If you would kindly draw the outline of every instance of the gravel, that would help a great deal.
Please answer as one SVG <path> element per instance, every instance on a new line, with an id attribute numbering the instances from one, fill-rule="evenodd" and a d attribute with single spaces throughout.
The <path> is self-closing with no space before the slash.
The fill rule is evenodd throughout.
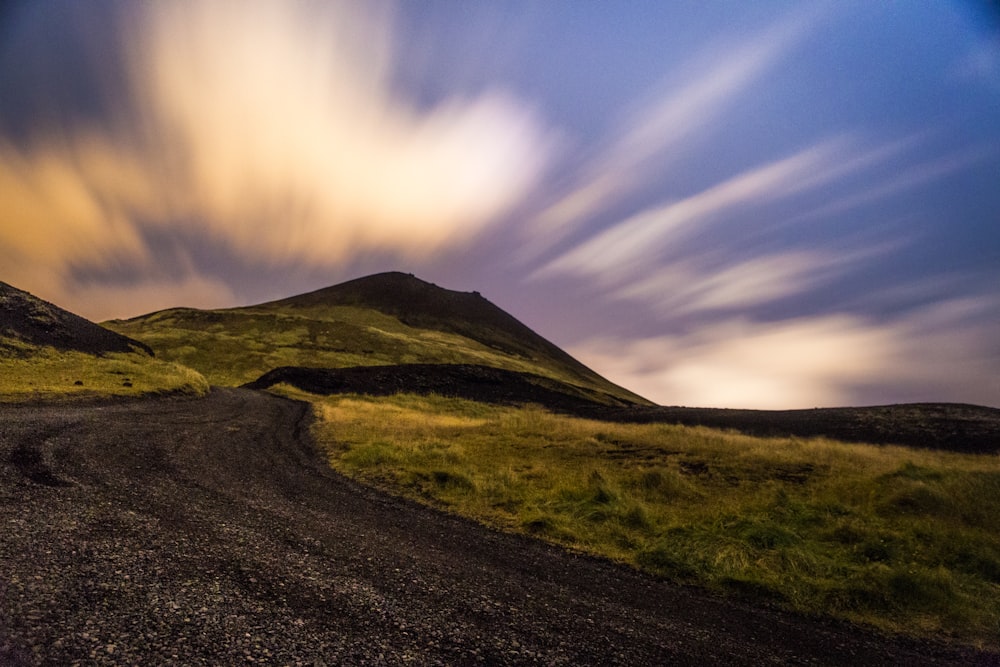
<path id="1" fill-rule="evenodd" d="M 0 664 L 21 665 L 336 665 L 363 665 L 964 664 L 1000 664 L 1000 656 L 936 643 L 886 637 L 854 627 L 731 601 L 661 582 L 618 565 L 565 551 L 527 538 L 498 533 L 451 515 L 378 493 L 337 475 L 326 466 L 309 440 L 306 405 L 245 389 L 216 389 L 207 398 L 166 398 L 67 405 L 0 406 Z"/>

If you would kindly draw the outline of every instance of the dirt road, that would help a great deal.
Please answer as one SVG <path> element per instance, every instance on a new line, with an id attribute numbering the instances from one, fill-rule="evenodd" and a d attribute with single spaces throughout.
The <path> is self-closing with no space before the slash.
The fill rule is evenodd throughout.
<path id="1" fill-rule="evenodd" d="M 965 653 L 931 644 L 884 638 L 844 626 L 721 600 L 705 594 L 664 584 L 613 564 L 568 553 L 528 539 L 495 533 L 466 521 L 379 494 L 334 474 L 315 453 L 308 438 L 305 406 L 251 390 L 217 388 L 207 399 L 171 398 L 74 406 L 0 406 L 0 664 L 354 665 L 513 664 L 576 665 L 761 664 L 1000 664 L 1000 656 Z"/>

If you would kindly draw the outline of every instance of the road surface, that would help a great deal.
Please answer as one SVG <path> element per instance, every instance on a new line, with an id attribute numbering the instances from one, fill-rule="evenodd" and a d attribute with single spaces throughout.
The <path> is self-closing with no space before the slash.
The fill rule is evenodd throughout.
<path id="1" fill-rule="evenodd" d="M 0 664 L 35 665 L 109 664 L 446 665 L 889 664 L 999 664 L 1000 658 L 924 642 L 887 638 L 848 626 L 760 608 L 660 582 L 624 567 L 572 553 L 526 538 L 501 534 L 456 517 L 387 496 L 341 477 L 326 466 L 309 439 L 306 405 L 246 389 L 216 389 L 206 398 L 165 398 L 70 405 L 0 406 Z"/>

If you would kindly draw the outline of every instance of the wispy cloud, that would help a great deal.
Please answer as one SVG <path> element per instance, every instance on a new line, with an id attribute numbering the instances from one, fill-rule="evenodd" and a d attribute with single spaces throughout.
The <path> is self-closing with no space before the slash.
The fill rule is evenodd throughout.
<path id="1" fill-rule="evenodd" d="M 882 179 L 878 182 L 840 197 L 831 199 L 819 206 L 807 211 L 788 220 L 786 224 L 795 224 L 806 220 L 827 217 L 839 214 L 880 201 L 952 175 L 965 169 L 997 153 L 997 147 L 977 146 L 959 150 L 911 165 Z"/>
<path id="2" fill-rule="evenodd" d="M 641 274 L 668 244 L 677 242 L 695 226 L 732 210 L 787 197 L 826 182 L 838 171 L 833 165 L 842 151 L 843 141 L 835 140 L 817 144 L 785 158 L 754 168 L 684 199 L 648 209 L 612 226 L 552 260 L 535 272 L 536 277 L 562 273 L 593 276 L 607 281 L 616 282 L 626 275 Z"/>
<path id="3" fill-rule="evenodd" d="M 147 276 L 127 284 L 108 285 L 104 284 L 74 284 L 61 288 L 67 300 L 86 305 L 82 313 L 97 322 L 180 306 L 211 309 L 234 306 L 237 298 L 230 286 L 224 280 L 188 273 L 180 276 L 174 275 L 161 277 Z"/>
<path id="4" fill-rule="evenodd" d="M 420 258 L 443 248 L 462 245 L 524 198 L 540 178 L 548 160 L 548 131 L 530 107 L 497 87 L 474 96 L 445 99 L 431 109 L 418 109 L 392 87 L 391 15 L 377 4 L 211 0 L 114 6 L 133 20 L 119 22 L 126 96 L 106 102 L 117 113 L 99 126 L 80 122 L 53 128 L 18 146 L 0 143 L 0 189 L 5 195 L 0 218 L 0 246 L 8 279 L 28 288 L 59 289 L 51 274 L 66 276 L 71 268 L 126 261 L 155 268 L 156 255 L 144 240 L 151 229 L 179 229 L 221 245 L 247 260 L 330 266 L 358 252 L 379 251 Z M 73 297 L 64 280 L 60 293 L 48 293 L 49 298 Z"/>
<path id="5" fill-rule="evenodd" d="M 685 78 L 627 115 L 606 149 L 579 167 L 574 182 L 566 191 L 531 220 L 529 232 L 532 236 L 531 251 L 536 253 L 563 238 L 582 222 L 605 209 L 609 204 L 631 193 L 632 189 L 643 180 L 643 168 L 652 161 L 668 159 L 671 149 L 701 130 L 708 127 L 783 58 L 813 29 L 818 17 L 817 9 L 796 12 L 753 38 L 725 48 L 713 45 L 709 56 L 702 56 L 697 64 L 689 67 Z"/>
<path id="6" fill-rule="evenodd" d="M 603 338 L 585 341 L 570 350 L 586 364 L 603 369 L 607 377 L 661 404 L 712 407 L 779 409 L 839 406 L 856 403 L 859 396 L 896 396 L 899 401 L 933 401 L 942 396 L 977 404 L 1000 405 L 1000 381 L 993 370 L 1000 361 L 993 324 L 1000 313 L 1000 305 L 994 297 L 940 303 L 884 323 L 844 314 L 756 323 L 742 318 L 723 320 L 694 332 L 634 339 Z"/>
<path id="7" fill-rule="evenodd" d="M 735 309 L 745 310 L 807 290 L 822 280 L 838 262 L 819 253 L 792 252 L 778 255 L 758 257 L 750 260 L 716 267 L 706 267 L 692 260 L 676 262 L 622 287 L 612 294 L 618 297 L 643 301 L 666 314 L 676 315 L 688 312 Z"/>

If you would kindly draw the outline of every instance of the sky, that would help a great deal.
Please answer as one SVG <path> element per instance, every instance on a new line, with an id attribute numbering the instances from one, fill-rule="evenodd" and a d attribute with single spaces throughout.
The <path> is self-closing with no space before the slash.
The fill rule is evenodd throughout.
<path id="1" fill-rule="evenodd" d="M 399 269 L 453 290 L 476 290 L 603 375 L 663 405 L 782 409 L 945 400 L 1000 407 L 1000 7 L 986 0 L 737 2 L 720 0 L 630 1 L 202 1 L 6 0 L 0 6 L 0 279 L 97 321 L 178 306 L 209 308 L 250 304 L 302 293 L 375 272 Z"/>

